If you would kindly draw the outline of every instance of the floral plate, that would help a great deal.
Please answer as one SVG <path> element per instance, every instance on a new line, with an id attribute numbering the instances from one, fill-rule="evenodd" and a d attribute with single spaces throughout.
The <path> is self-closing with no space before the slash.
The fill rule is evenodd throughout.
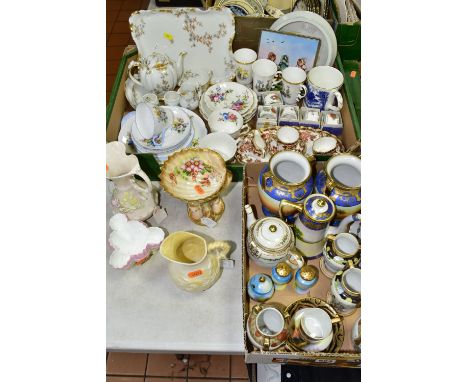
<path id="1" fill-rule="evenodd" d="M 194 148 L 187 148 L 170 155 L 161 168 L 160 181 L 161 187 L 168 193 L 174 197 L 186 201 L 197 201 L 207 199 L 217 194 L 223 188 L 227 175 L 227 171 L 224 159 L 217 152 L 208 149 Z"/>
<path id="2" fill-rule="evenodd" d="M 250 89 L 241 84 L 233 82 L 225 82 L 223 83 L 219 83 L 212 86 L 204 93 L 203 97 L 205 104 L 209 110 L 213 111 L 219 108 L 228 108 L 236 111 L 242 114 L 250 110 L 254 104 L 254 98 Z"/>
<path id="3" fill-rule="evenodd" d="M 278 152 L 286 149 L 297 151 L 308 157 L 313 155 L 312 148 L 313 141 L 321 137 L 328 136 L 336 137 L 337 145 L 333 151 L 328 154 L 332 155 L 346 151 L 340 139 L 329 133 L 323 130 L 306 127 L 298 127 L 299 133 L 299 141 L 292 147 L 287 147 L 291 145 L 286 145 L 278 141 L 277 137 L 277 133 L 279 126 L 272 127 L 260 129 L 261 138 L 265 141 L 266 147 L 266 153 L 263 158 L 261 151 L 253 144 L 254 136 L 254 130 L 250 131 L 239 139 L 238 143 L 238 147 L 235 158 L 237 162 L 244 163 L 252 163 L 267 162 L 271 156 Z"/>

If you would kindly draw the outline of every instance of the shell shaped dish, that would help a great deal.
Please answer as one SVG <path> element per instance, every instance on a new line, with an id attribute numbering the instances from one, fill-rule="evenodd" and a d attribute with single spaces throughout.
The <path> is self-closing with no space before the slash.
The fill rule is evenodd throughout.
<path id="1" fill-rule="evenodd" d="M 162 188 L 168 193 L 174 197 L 186 201 L 196 201 L 207 200 L 219 193 L 226 181 L 227 173 L 225 162 L 221 155 L 214 151 L 209 149 L 195 148 L 187 148 L 170 155 L 161 168 L 160 180 Z"/>

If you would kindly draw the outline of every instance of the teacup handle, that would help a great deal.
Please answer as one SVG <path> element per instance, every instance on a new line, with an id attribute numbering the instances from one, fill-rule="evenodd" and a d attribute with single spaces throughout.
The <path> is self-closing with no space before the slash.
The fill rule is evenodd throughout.
<path id="1" fill-rule="evenodd" d="M 296 102 L 299 102 L 299 100 L 305 97 L 307 93 L 307 88 L 306 86 L 302 84 L 300 88 L 300 91 L 298 97 L 296 98 Z"/>
<path id="2" fill-rule="evenodd" d="M 285 199 L 283 199 L 280 201 L 279 208 L 279 213 L 280 219 L 284 219 L 283 212 L 283 208 L 284 206 L 288 206 L 293 208 L 301 212 L 303 211 L 303 204 L 302 204 L 291 202 Z"/>
<path id="3" fill-rule="evenodd" d="M 141 65 L 139 61 L 131 61 L 129 65 L 128 66 L 128 74 L 130 78 L 134 83 L 138 85 L 143 86 L 141 82 L 135 78 L 132 74 L 132 70 L 135 66 L 136 67 L 140 69 L 140 65 Z"/>
<path id="4" fill-rule="evenodd" d="M 144 180 L 146 184 L 146 189 L 145 187 L 141 187 L 138 183 L 134 182 L 134 187 L 140 191 L 144 193 L 148 193 L 151 194 L 153 186 L 148 176 L 140 169 L 138 169 L 133 173 L 139 176 Z"/>
<path id="5" fill-rule="evenodd" d="M 328 108 L 329 110 L 334 111 L 339 111 L 342 109 L 343 105 L 343 98 L 340 92 L 339 91 L 335 91 L 333 94 L 335 95 L 337 102 L 337 106 L 330 105 Z"/>
<path id="6" fill-rule="evenodd" d="M 275 85 L 279 84 L 282 80 L 282 73 L 281 71 L 277 71 L 274 75 L 273 78 L 273 80 L 272 84 Z"/>
<path id="7" fill-rule="evenodd" d="M 263 342 L 263 348 L 264 350 L 268 350 L 270 347 L 270 338 L 268 337 L 264 337 Z"/>

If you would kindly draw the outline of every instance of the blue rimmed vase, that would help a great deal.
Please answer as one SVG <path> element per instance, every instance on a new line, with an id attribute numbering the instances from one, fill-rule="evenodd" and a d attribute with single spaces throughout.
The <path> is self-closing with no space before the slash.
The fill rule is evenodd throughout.
<path id="1" fill-rule="evenodd" d="M 262 170 L 257 184 L 263 212 L 267 216 L 279 217 L 279 213 L 280 201 L 285 200 L 295 203 L 300 202 L 313 192 L 313 181 L 312 170 L 309 160 L 303 155 L 294 151 L 281 151 L 272 156 L 268 164 Z M 296 209 L 286 205 L 282 212 L 283 215 L 288 221 L 292 221 L 292 216 L 297 213 Z"/>

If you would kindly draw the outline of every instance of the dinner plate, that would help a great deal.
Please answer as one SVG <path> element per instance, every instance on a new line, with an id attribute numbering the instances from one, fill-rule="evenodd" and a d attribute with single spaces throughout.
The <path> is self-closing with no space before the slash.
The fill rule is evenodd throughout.
<path id="1" fill-rule="evenodd" d="M 222 82 L 224 83 L 219 83 L 212 86 L 204 93 L 203 98 L 208 109 L 212 111 L 221 108 L 228 108 L 237 111 L 242 114 L 250 110 L 254 103 L 254 98 L 250 89 L 241 84 L 233 82 Z"/>
<path id="2" fill-rule="evenodd" d="M 283 15 L 271 25 L 270 29 L 281 32 L 292 33 L 315 38 L 320 39 L 320 48 L 317 57 L 316 66 L 332 66 L 335 60 L 337 52 L 337 40 L 334 32 L 328 21 L 319 15 L 308 11 L 296 11 Z"/>

